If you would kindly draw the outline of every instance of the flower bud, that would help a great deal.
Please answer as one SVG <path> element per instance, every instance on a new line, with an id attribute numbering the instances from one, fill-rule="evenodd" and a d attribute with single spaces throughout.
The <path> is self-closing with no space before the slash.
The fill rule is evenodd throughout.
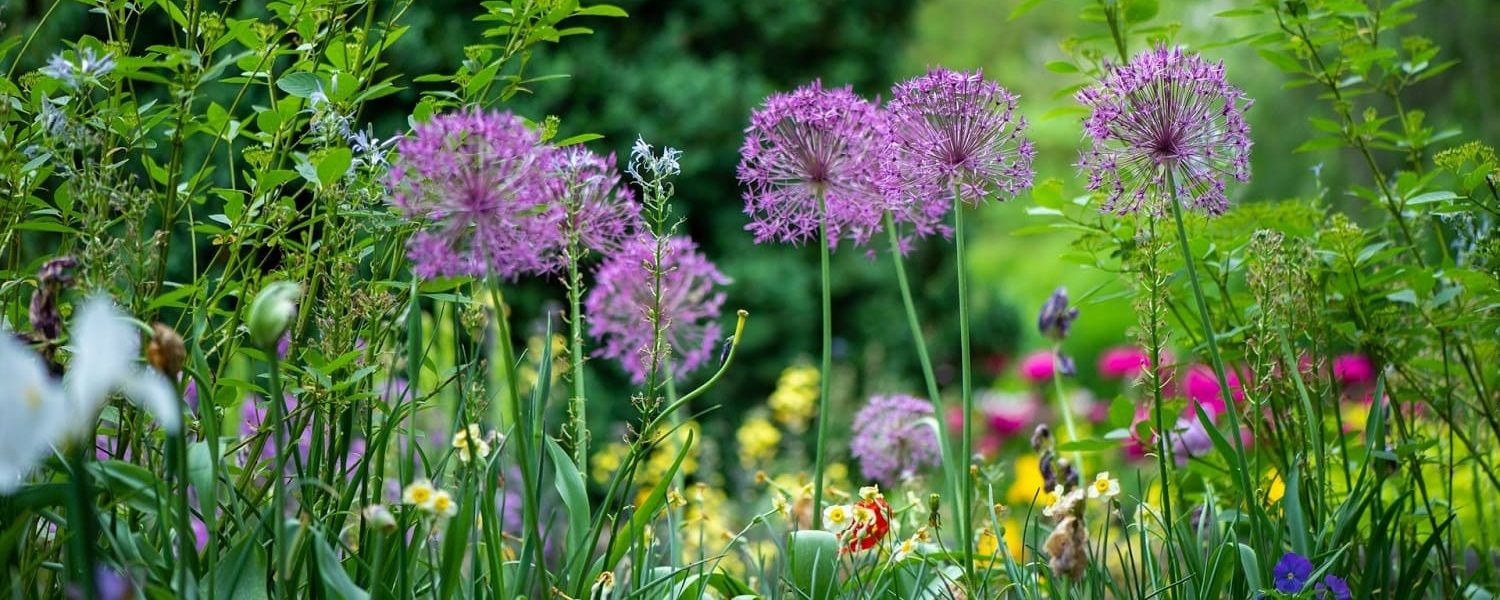
<path id="1" fill-rule="evenodd" d="M 1038 331 L 1048 338 L 1059 342 L 1066 338 L 1073 322 L 1079 315 L 1079 310 L 1075 307 L 1070 307 L 1067 291 L 1064 287 L 1058 287 L 1043 306 L 1038 315 Z"/>
<path id="2" fill-rule="evenodd" d="M 153 323 L 153 332 L 152 337 L 146 348 L 146 354 L 147 362 L 170 380 L 175 381 L 182 370 L 186 360 L 186 350 L 183 338 L 171 327 L 161 322 Z"/>
<path id="3" fill-rule="evenodd" d="M 289 326 L 296 312 L 296 303 L 301 293 L 300 285 L 285 281 L 278 281 L 265 286 L 254 299 L 250 307 L 247 321 L 251 342 L 257 347 L 268 352 L 275 352 L 278 341 Z"/>
<path id="4" fill-rule="evenodd" d="M 394 532 L 397 528 L 397 523 L 391 512 L 382 504 L 373 504 L 364 508 L 362 512 L 366 525 L 380 530 L 385 533 L 389 533 Z"/>

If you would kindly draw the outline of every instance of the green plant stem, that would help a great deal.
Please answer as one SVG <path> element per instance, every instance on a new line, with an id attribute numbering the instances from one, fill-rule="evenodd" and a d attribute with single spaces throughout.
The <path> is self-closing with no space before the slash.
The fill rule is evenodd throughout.
<path id="1" fill-rule="evenodd" d="M 585 358 L 583 354 L 583 314 L 581 308 L 582 278 L 577 259 L 577 247 L 568 257 L 569 278 L 568 291 L 570 310 L 569 318 L 570 334 L 570 374 L 573 386 L 573 396 L 571 400 L 571 413 L 573 444 L 573 459 L 580 473 L 588 473 L 587 465 L 588 457 L 589 435 L 586 412 L 586 388 L 583 369 Z"/>
<path id="2" fill-rule="evenodd" d="M 1062 352 L 1061 343 L 1056 343 L 1053 348 L 1052 361 L 1053 361 L 1052 378 L 1055 396 L 1060 414 L 1062 415 L 1069 442 L 1075 442 L 1079 440 L 1072 412 L 1067 399 L 1062 381 Z M 1075 451 L 1072 453 L 1074 466 L 1081 481 L 1086 481 L 1082 451 Z"/>
<path id="3" fill-rule="evenodd" d="M 276 348 L 272 347 L 267 352 L 270 384 L 269 419 L 274 428 L 276 460 L 274 470 L 271 475 L 273 482 L 273 500 L 271 518 L 272 539 L 274 563 L 273 582 L 274 597 L 285 597 L 284 585 L 289 578 L 286 574 L 288 550 L 284 534 L 285 504 L 285 483 L 284 479 L 287 454 L 286 413 L 282 393 L 282 384 L 280 374 L 280 363 Z"/>
<path id="4" fill-rule="evenodd" d="M 955 183 L 953 191 L 954 231 L 958 304 L 958 316 L 960 332 L 960 369 L 962 410 L 964 426 L 961 435 L 962 470 L 959 475 L 962 481 L 961 495 L 958 499 L 960 515 L 960 538 L 963 545 L 964 571 L 973 583 L 974 535 L 972 523 L 972 502 L 974 479 L 971 472 L 973 465 L 973 429 L 972 425 L 973 401 L 971 374 L 970 337 L 968 313 L 967 260 L 964 218 L 964 205 L 960 189 Z"/>
<path id="5" fill-rule="evenodd" d="M 885 227 L 888 233 L 892 257 L 913 343 L 922 369 L 927 392 L 934 409 L 934 414 L 944 468 L 946 491 L 949 498 L 957 498 L 961 485 L 953 468 L 959 462 L 953 453 L 951 434 L 948 427 L 945 408 L 917 313 L 900 246 L 900 241 L 892 215 L 888 212 L 884 215 Z M 955 524 L 963 525 L 961 514 L 956 503 L 950 503 Z"/>
<path id="6" fill-rule="evenodd" d="M 80 441 L 71 453 L 71 466 L 73 470 L 71 506 L 68 523 L 71 530 L 70 542 L 73 564 L 72 575 L 74 582 L 83 592 L 85 598 L 97 598 L 96 583 L 94 576 L 96 561 L 96 528 L 91 483 L 87 468 L 89 454 L 92 449 L 94 436 L 91 428 L 87 439 Z"/>
<path id="7" fill-rule="evenodd" d="M 829 235 L 827 221 L 825 191 L 820 187 L 816 192 L 819 211 L 819 245 L 821 272 L 822 344 L 821 349 L 821 367 L 817 430 L 815 441 L 814 488 L 812 511 L 812 529 L 822 529 L 822 502 L 824 490 L 824 475 L 826 452 L 828 409 L 830 399 L 832 360 L 832 321 Z"/>
<path id="8" fill-rule="evenodd" d="M 1175 463 L 1169 438 L 1169 430 L 1165 413 L 1163 386 L 1161 378 L 1162 358 L 1162 348 L 1165 344 L 1162 333 L 1161 303 L 1163 293 L 1158 261 L 1159 257 L 1160 241 L 1157 235 L 1157 221 L 1153 216 L 1149 222 L 1151 238 L 1147 251 L 1149 259 L 1147 281 L 1150 297 L 1148 321 L 1149 326 L 1149 364 L 1145 366 L 1150 370 L 1147 379 L 1151 385 L 1151 397 L 1153 418 L 1156 434 L 1158 467 L 1161 481 L 1161 496 L 1164 537 L 1168 540 L 1172 539 L 1175 523 L 1171 498 L 1172 490 L 1172 474 L 1171 465 Z M 1169 546 L 1163 550 L 1166 555 L 1171 580 L 1175 581 L 1180 578 L 1176 554 Z"/>
<path id="9" fill-rule="evenodd" d="M 1214 372 L 1221 396 L 1224 400 L 1234 452 L 1231 469 L 1236 475 L 1242 502 L 1248 507 L 1253 516 L 1258 514 L 1254 500 L 1254 488 L 1249 478 L 1241 436 L 1237 407 L 1227 381 L 1226 371 L 1217 344 L 1217 338 L 1198 276 L 1194 257 L 1190 247 L 1182 213 L 1181 203 L 1176 192 L 1172 171 L 1168 169 L 1165 176 L 1166 191 L 1175 222 L 1181 248 L 1188 275 L 1194 294 L 1211 366 Z M 1196 412 L 1204 427 L 1213 435 L 1217 435 L 1214 424 L 1200 407 Z M 1259 526 L 1252 522 L 1251 532 L 1253 541 L 1259 542 Z"/>
<path id="10" fill-rule="evenodd" d="M 500 283 L 496 282 L 493 286 L 497 315 L 497 330 L 496 342 L 502 363 L 497 367 L 505 378 L 505 390 L 509 404 L 509 420 L 516 444 L 518 461 L 522 468 L 524 536 L 533 536 L 539 542 L 523 544 L 523 549 L 531 549 L 533 564 L 529 567 L 522 564 L 519 588 L 521 595 L 529 594 L 532 571 L 541 568 L 541 532 L 538 513 L 536 488 L 539 474 L 534 472 L 535 465 L 531 460 L 531 434 L 524 429 L 531 426 L 531 422 L 523 417 L 514 350 L 512 345 L 509 315 Z M 527 557 L 522 557 L 523 564 Z"/>

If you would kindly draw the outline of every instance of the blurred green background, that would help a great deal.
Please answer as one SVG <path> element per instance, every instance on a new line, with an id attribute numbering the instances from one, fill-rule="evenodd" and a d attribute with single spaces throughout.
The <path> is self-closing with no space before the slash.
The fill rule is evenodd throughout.
<path id="1" fill-rule="evenodd" d="M 1055 180 L 1066 198 L 1083 193 L 1072 167 L 1082 135 L 1070 90 L 1088 78 L 1047 64 L 1067 58 L 1063 48 L 1105 32 L 1104 24 L 1079 19 L 1085 0 L 1044 0 L 1019 18 L 1009 18 L 1021 0 L 621 0 L 629 20 L 592 20 L 595 35 L 569 38 L 534 55 L 530 73 L 570 73 L 571 78 L 538 84 L 533 94 L 518 96 L 511 108 L 533 118 L 557 114 L 565 132 L 594 131 L 607 136 L 593 147 L 625 153 L 636 136 L 686 151 L 677 206 L 689 232 L 734 280 L 727 309 L 746 308 L 753 314 L 741 360 L 714 397 L 724 410 L 704 425 L 711 436 L 727 439 L 739 414 L 764 402 L 784 366 L 814 358 L 818 347 L 817 256 L 812 247 L 754 246 L 747 232 L 734 171 L 748 112 L 767 94 L 820 78 L 829 85 L 849 84 L 868 96 L 886 95 L 891 84 L 933 66 L 984 71 L 1018 94 L 1038 150 L 1037 183 Z M 1055 286 L 1067 286 L 1077 296 L 1093 290 L 1068 346 L 1089 383 L 1095 354 L 1123 341 L 1134 318 L 1126 301 L 1106 299 L 1121 290 L 1113 275 L 1088 269 L 1069 259 L 1069 238 L 1057 235 L 1018 237 L 1013 233 L 1032 223 L 1025 196 L 981 209 L 971 236 L 977 352 L 989 370 L 977 383 L 988 386 L 1009 357 L 1042 346 L 1031 324 L 1036 310 Z M 1285 78 L 1246 44 L 1214 45 L 1274 28 L 1268 18 L 1228 19 L 1214 16 L 1246 2 L 1164 0 L 1147 26 L 1228 65 L 1230 78 L 1256 100 L 1250 115 L 1255 144 L 1252 183 L 1233 189 L 1238 203 L 1304 197 L 1368 178 L 1364 167 L 1339 151 L 1291 152 L 1308 137 L 1307 118 L 1327 110 L 1310 89 L 1283 89 Z M 888 254 L 844 250 L 834 262 L 839 403 L 852 403 L 872 392 L 921 389 Z M 1403 35 L 1424 35 L 1445 49 L 1439 57 L 1460 59 L 1459 66 L 1411 91 L 1408 107 L 1422 107 L 1434 128 L 1463 127 L 1466 139 L 1497 140 L 1500 128 L 1492 81 L 1500 73 L 1489 32 L 1500 30 L 1500 12 L 1492 0 L 1429 1 Z M 475 2 L 436 0 L 415 3 L 404 21 L 414 28 L 392 51 L 385 74 L 403 73 L 408 90 L 361 118 L 372 122 L 381 138 L 402 130 L 419 91 L 409 80 L 425 72 L 452 72 L 464 57 L 464 45 L 480 41 Z M 930 239 L 908 258 L 941 378 L 951 378 L 957 345 L 951 244 Z M 62 1 L 21 60 L 23 68 L 39 67 L 64 39 L 105 34 L 83 4 Z M 38 17 L 54 7 L 51 0 L 0 0 L 1 35 L 31 34 Z M 592 397 L 625 416 L 627 385 L 614 366 L 595 361 Z M 538 282 L 525 294 L 534 306 L 562 294 L 555 282 Z M 262 15 L 261 2 L 241 2 L 227 9 L 230 15 Z M 1347 198 L 1328 198 L 1328 202 L 1356 214 L 1364 209 Z M 608 409 L 590 411 L 602 420 Z"/>

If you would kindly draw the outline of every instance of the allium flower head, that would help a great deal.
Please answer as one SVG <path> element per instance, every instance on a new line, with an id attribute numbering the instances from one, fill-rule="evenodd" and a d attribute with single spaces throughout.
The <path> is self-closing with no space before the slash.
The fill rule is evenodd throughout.
<path id="1" fill-rule="evenodd" d="M 659 270 L 661 279 L 661 326 L 670 357 L 670 373 L 680 380 L 711 357 L 721 335 L 721 328 L 717 321 L 726 295 L 718 288 L 730 282 L 686 237 L 668 238 L 659 266 L 655 264 L 656 241 L 649 238 L 633 239 L 601 264 L 597 271 L 594 285 L 584 301 L 590 334 L 602 342 L 601 356 L 618 360 L 636 383 L 645 383 L 652 363 L 649 357 L 654 329 L 647 313 L 653 305 L 654 270 Z"/>
<path id="2" fill-rule="evenodd" d="M 974 205 L 993 195 L 1012 196 L 1032 185 L 1034 147 L 1023 134 L 1027 123 L 1016 111 L 1018 97 L 991 81 L 985 79 L 981 71 L 963 72 L 936 69 L 894 87 L 887 108 L 894 147 L 885 159 L 883 184 L 895 198 L 895 218 L 911 224 L 918 235 L 945 232 L 942 223 L 952 204 L 955 187 L 965 201 Z"/>
<path id="3" fill-rule="evenodd" d="M 420 126 L 398 143 L 398 154 L 388 177 L 392 203 L 407 217 L 425 226 L 408 242 L 408 254 L 414 263 L 414 272 L 421 277 L 484 275 L 513 278 L 520 275 L 550 272 L 558 266 L 556 249 L 561 246 L 560 209 L 549 201 L 556 194 L 550 171 L 554 149 L 541 145 L 538 134 L 511 113 L 474 111 L 443 114 Z"/>
<path id="4" fill-rule="evenodd" d="M 1108 196 L 1103 209 L 1123 214 L 1145 209 L 1159 214 L 1167 205 L 1167 178 L 1172 178 L 1179 199 L 1212 215 L 1227 211 L 1226 179 L 1230 177 L 1242 182 L 1249 180 L 1250 131 L 1241 111 L 1252 105 L 1240 89 L 1228 83 L 1222 63 L 1211 63 L 1194 54 L 1160 46 L 1110 70 L 1100 83 L 1077 93 L 1077 100 L 1092 111 L 1084 123 L 1085 135 L 1092 140 L 1092 146 L 1081 153 L 1078 167 L 1087 175 L 1089 190 L 1105 190 Z"/>
<path id="5" fill-rule="evenodd" d="M 860 460 L 862 474 L 867 478 L 891 487 L 914 474 L 919 468 L 939 465 L 940 451 L 934 429 L 921 421 L 933 415 L 933 407 L 927 400 L 905 395 L 871 396 L 868 403 L 855 415 L 852 427 L 851 455 Z"/>
<path id="6" fill-rule="evenodd" d="M 745 187 L 746 214 L 752 218 L 746 229 L 752 232 L 757 243 L 769 241 L 798 243 L 818 237 L 820 225 L 826 216 L 831 248 L 842 238 L 864 244 L 879 228 L 886 202 L 878 188 L 879 158 L 887 147 L 881 110 L 846 88 L 826 89 L 816 81 L 788 93 L 772 94 L 752 113 L 738 168 L 738 178 Z M 822 193 L 825 209 L 820 211 L 818 195 Z"/>
<path id="7" fill-rule="evenodd" d="M 559 149 L 553 156 L 553 169 L 558 178 L 563 197 L 564 217 L 562 221 L 563 233 L 567 239 L 576 241 L 580 249 L 606 255 L 618 250 L 639 227 L 641 209 L 630 189 L 620 184 L 614 153 L 602 157 L 580 146 Z"/>

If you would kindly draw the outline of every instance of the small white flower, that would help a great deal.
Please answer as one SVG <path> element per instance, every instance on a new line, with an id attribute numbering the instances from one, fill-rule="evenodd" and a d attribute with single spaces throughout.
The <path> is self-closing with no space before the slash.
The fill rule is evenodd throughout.
<path id="1" fill-rule="evenodd" d="M 1088 498 L 1092 499 L 1099 498 L 1110 498 L 1117 495 L 1122 491 L 1118 480 L 1110 478 L 1108 472 L 1101 472 L 1097 474 L 1095 481 L 1088 487 Z"/>
<path id="2" fill-rule="evenodd" d="M 0 494 L 6 494 L 14 490 L 35 465 L 45 458 L 68 417 L 68 412 L 61 389 L 47 371 L 41 359 L 22 345 L 8 332 L 0 332 L 0 413 L 5 415 L 0 421 Z"/>
<path id="3" fill-rule="evenodd" d="M 839 533 L 843 531 L 853 524 L 854 520 L 854 512 L 852 507 L 848 505 L 833 505 L 824 509 L 823 516 L 824 528 L 832 532 Z"/>

